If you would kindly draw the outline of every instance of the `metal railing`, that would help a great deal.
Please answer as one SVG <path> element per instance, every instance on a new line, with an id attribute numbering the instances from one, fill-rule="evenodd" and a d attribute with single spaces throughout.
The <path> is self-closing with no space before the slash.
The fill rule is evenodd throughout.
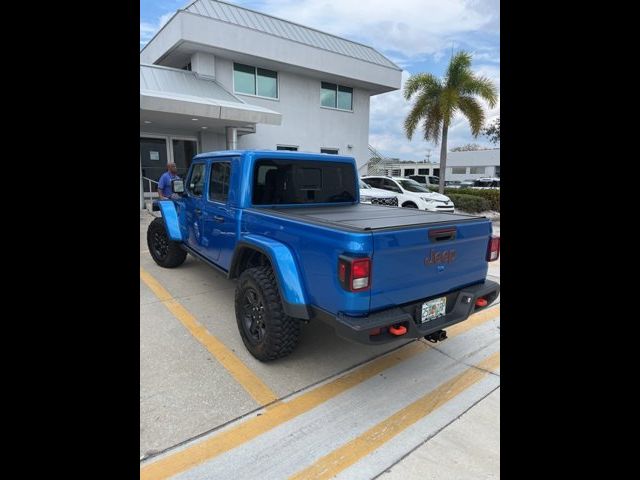
<path id="1" fill-rule="evenodd" d="M 150 201 L 148 204 L 145 197 L 145 193 L 143 190 L 143 197 L 145 205 L 145 208 L 150 212 L 152 212 L 151 207 L 154 197 L 154 191 L 152 187 L 152 184 L 158 185 L 159 182 L 143 176 L 142 179 L 147 181 L 148 182 L 149 190 L 149 195 Z"/>
<path id="2" fill-rule="evenodd" d="M 392 163 L 391 159 L 384 156 L 377 151 L 372 145 L 368 145 L 369 152 L 371 157 L 367 165 L 368 172 L 366 173 L 369 175 L 386 175 L 386 168 L 387 164 Z"/>

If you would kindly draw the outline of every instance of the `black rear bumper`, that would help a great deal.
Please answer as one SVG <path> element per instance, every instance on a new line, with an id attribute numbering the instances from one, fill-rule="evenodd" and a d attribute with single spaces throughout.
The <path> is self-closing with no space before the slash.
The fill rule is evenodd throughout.
<path id="1" fill-rule="evenodd" d="M 421 307 L 424 302 L 444 295 L 422 299 L 416 302 L 373 313 L 364 317 L 354 317 L 340 314 L 336 316 L 317 311 L 319 318 L 332 325 L 339 336 L 354 342 L 373 345 L 385 343 L 400 339 L 418 338 L 466 320 L 470 315 L 486 307 L 476 307 L 475 303 L 478 298 L 486 298 L 488 307 L 497 297 L 501 286 L 494 281 L 486 280 L 485 282 L 471 286 L 446 294 L 447 300 L 446 315 L 424 324 L 420 324 Z M 388 327 L 394 325 L 404 325 L 408 332 L 400 336 L 393 335 L 388 331 Z M 371 335 L 371 330 L 381 328 L 381 333 L 377 335 Z"/>

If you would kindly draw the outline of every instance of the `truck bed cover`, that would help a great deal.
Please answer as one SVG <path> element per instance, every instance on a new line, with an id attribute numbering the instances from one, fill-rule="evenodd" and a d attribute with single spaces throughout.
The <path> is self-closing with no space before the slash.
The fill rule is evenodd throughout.
<path id="1" fill-rule="evenodd" d="M 315 224 L 345 229 L 352 231 L 373 231 L 418 226 L 459 223 L 476 221 L 487 217 L 468 215 L 423 211 L 416 209 L 392 207 L 364 204 L 355 205 L 325 206 L 314 206 L 304 205 L 293 207 L 252 208 L 248 210 L 275 215 Z"/>

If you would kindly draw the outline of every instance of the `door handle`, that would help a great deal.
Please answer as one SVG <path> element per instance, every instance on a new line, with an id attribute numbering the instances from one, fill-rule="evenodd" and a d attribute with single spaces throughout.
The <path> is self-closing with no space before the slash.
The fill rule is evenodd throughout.
<path id="1" fill-rule="evenodd" d="M 223 223 L 224 221 L 224 217 L 216 215 L 213 216 L 213 217 L 215 221 L 219 223 Z"/>
<path id="2" fill-rule="evenodd" d="M 194 211 L 196 215 L 200 215 L 202 212 L 202 210 L 198 208 L 197 207 Z"/>

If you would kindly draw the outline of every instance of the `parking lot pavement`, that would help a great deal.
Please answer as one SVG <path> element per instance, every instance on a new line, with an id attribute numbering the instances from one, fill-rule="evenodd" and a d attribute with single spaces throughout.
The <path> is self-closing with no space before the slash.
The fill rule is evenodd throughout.
<path id="1" fill-rule="evenodd" d="M 327 478 L 327 472 L 342 478 L 372 478 L 391 468 L 404 468 L 399 461 L 428 438 L 436 436 L 406 458 L 406 463 L 445 432 L 454 427 L 460 414 L 472 412 L 476 403 L 499 387 L 499 304 L 476 314 L 466 321 L 448 329 L 449 340 L 434 345 L 422 340 L 372 347 L 344 342 L 322 323 L 304 325 L 300 345 L 290 357 L 266 364 L 256 361 L 246 350 L 237 331 L 233 305 L 234 283 L 191 257 L 178 269 L 157 268 L 146 250 L 146 226 L 153 217 L 141 213 L 141 431 L 141 478 L 240 478 Z M 265 387 L 257 394 L 251 390 L 255 382 Z M 497 476 L 496 467 L 486 466 Z"/>

